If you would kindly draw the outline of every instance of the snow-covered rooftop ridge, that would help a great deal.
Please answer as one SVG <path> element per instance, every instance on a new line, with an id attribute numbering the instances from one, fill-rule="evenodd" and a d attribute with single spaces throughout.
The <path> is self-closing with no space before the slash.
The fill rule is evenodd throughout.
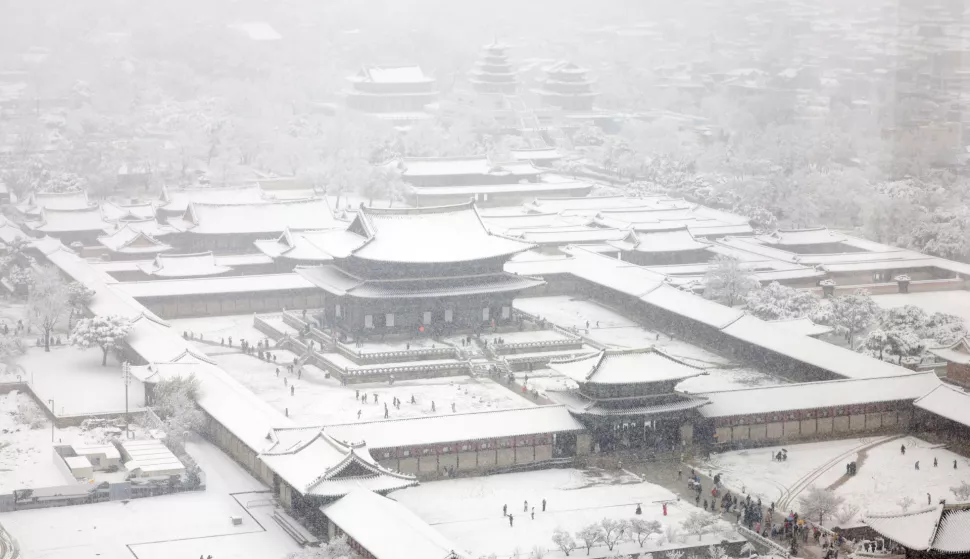
<path id="1" fill-rule="evenodd" d="M 768 323 L 777 325 L 795 333 L 812 337 L 821 335 L 832 332 L 833 328 L 829 326 L 817 324 L 807 317 L 788 319 L 782 319 L 767 321 Z"/>
<path id="2" fill-rule="evenodd" d="M 197 277 L 218 275 L 230 272 L 232 268 L 219 264 L 212 252 L 208 252 L 189 254 L 158 254 L 150 264 L 142 264 L 138 266 L 141 271 L 150 276 L 177 278 Z"/>
<path id="3" fill-rule="evenodd" d="M 846 240 L 844 236 L 836 232 L 830 230 L 824 227 L 819 227 L 815 228 L 795 229 L 780 229 L 766 235 L 762 235 L 757 237 L 761 242 L 768 244 L 784 246 L 789 245 L 803 245 L 836 243 Z"/>
<path id="4" fill-rule="evenodd" d="M 366 490 L 354 490 L 335 503 L 324 506 L 320 509 L 339 529 L 367 551 L 368 555 L 380 559 L 464 559 L 468 556 L 431 526 L 403 505 L 394 500 Z"/>
<path id="5" fill-rule="evenodd" d="M 110 226 L 109 221 L 105 219 L 102 209 L 95 204 L 88 207 L 64 209 L 41 208 L 34 219 L 25 223 L 26 227 L 39 232 L 50 233 L 89 231 L 102 231 Z"/>
<path id="6" fill-rule="evenodd" d="M 623 250 L 647 253 L 665 253 L 704 250 L 710 248 L 711 242 L 696 240 L 689 230 L 687 225 L 679 224 L 670 227 L 645 231 L 630 231 L 624 240 L 610 241 L 607 243 Z"/>
<path id="7" fill-rule="evenodd" d="M 129 223 L 124 223 L 122 226 L 108 233 L 97 238 L 100 243 L 113 252 L 136 253 L 150 253 L 171 250 L 172 246 L 162 242 L 146 232 L 135 227 L 131 227 Z"/>
<path id="8" fill-rule="evenodd" d="M 466 441 L 584 430 L 584 426 L 570 414 L 567 408 L 558 405 L 499 410 L 490 410 L 437 416 L 387 420 L 326 426 L 324 430 L 338 441 L 365 442 L 370 449 L 402 447 Z"/>
<path id="9" fill-rule="evenodd" d="M 168 219 L 170 224 L 180 230 L 197 234 L 280 234 L 288 228 L 292 230 L 316 230 L 332 228 L 338 225 L 327 200 L 318 198 L 289 200 L 261 200 L 257 202 L 241 203 L 190 202 L 181 217 Z"/>
<path id="10" fill-rule="evenodd" d="M 970 504 L 958 504 L 954 505 L 935 505 L 914 511 L 891 513 L 869 513 L 863 518 L 863 522 L 878 533 L 914 551 L 935 551 L 945 553 L 967 553 L 970 549 Z"/>
<path id="11" fill-rule="evenodd" d="M 350 81 L 361 82 L 366 82 L 386 84 L 409 83 L 425 83 L 434 82 L 435 79 L 424 74 L 420 66 L 416 65 L 408 66 L 370 66 L 362 68 L 357 74 L 348 78 Z"/>
<path id="12" fill-rule="evenodd" d="M 966 426 L 970 426 L 970 394 L 955 386 L 941 382 L 936 388 L 914 401 L 914 406 Z"/>
<path id="13" fill-rule="evenodd" d="M 705 373 L 704 369 L 687 364 L 668 355 L 654 348 L 641 348 L 637 349 L 605 349 L 593 355 L 549 362 L 550 368 L 581 384 L 635 384 L 676 381 L 694 377 Z"/>
<path id="14" fill-rule="evenodd" d="M 701 409 L 701 414 L 706 417 L 724 417 L 837 407 L 880 402 L 907 401 L 915 400 L 939 387 L 942 381 L 932 372 L 909 372 L 909 374 L 887 377 L 847 379 L 757 387 L 698 393 L 711 401 L 709 405 Z"/>
<path id="15" fill-rule="evenodd" d="M 362 246 L 353 251 L 353 256 L 362 259 L 386 262 L 411 263 L 429 263 L 462 262 L 507 256 L 533 248 L 531 244 L 489 233 L 472 201 L 464 204 L 415 208 L 375 208 L 362 206 L 348 230 L 367 238 Z"/>

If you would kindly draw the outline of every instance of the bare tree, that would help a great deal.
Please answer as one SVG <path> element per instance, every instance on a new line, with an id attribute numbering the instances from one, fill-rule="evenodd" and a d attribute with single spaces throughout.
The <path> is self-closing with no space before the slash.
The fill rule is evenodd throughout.
<path id="1" fill-rule="evenodd" d="M 629 525 L 627 521 L 608 518 L 603 518 L 600 523 L 601 532 L 602 536 L 602 540 L 611 552 L 615 545 L 622 539 L 629 529 Z"/>
<path id="2" fill-rule="evenodd" d="M 68 305 L 68 288 L 59 271 L 54 267 L 48 265 L 33 271 L 33 284 L 28 296 L 27 309 L 30 317 L 39 325 L 43 332 L 45 352 L 49 352 L 51 332 Z"/>
<path id="3" fill-rule="evenodd" d="M 591 524 L 584 527 L 578 532 L 576 534 L 577 539 L 581 541 L 587 550 L 587 555 L 589 555 L 591 548 L 597 544 L 602 538 L 602 532 L 600 526 L 597 524 Z"/>
<path id="4" fill-rule="evenodd" d="M 741 302 L 750 291 L 758 287 L 759 281 L 742 268 L 739 260 L 727 256 L 719 255 L 714 258 L 710 269 L 704 277 L 704 297 L 732 307 Z"/>
<path id="5" fill-rule="evenodd" d="M 852 522 L 860 511 L 861 510 L 859 506 L 853 503 L 845 503 L 835 512 L 835 517 L 842 527 Z"/>
<path id="6" fill-rule="evenodd" d="M 659 521 L 649 521 L 639 518 L 635 518 L 629 521 L 629 530 L 641 548 L 653 533 L 662 533 L 662 527 Z"/>
<path id="7" fill-rule="evenodd" d="M 700 541 L 703 535 L 706 533 L 716 524 L 717 520 L 713 515 L 701 512 L 692 512 L 681 524 L 687 533 L 698 536 L 698 541 Z"/>
<path id="8" fill-rule="evenodd" d="M 896 504 L 899 505 L 902 511 L 905 512 L 916 502 L 911 496 L 905 496 L 896 501 Z M 953 489 L 951 487 L 951 492 Z"/>
<path id="9" fill-rule="evenodd" d="M 970 485 L 966 481 L 962 481 L 960 485 L 955 487 L 951 487 L 950 490 L 954 494 L 956 499 L 962 502 L 967 501 L 970 497 Z"/>
<path id="10" fill-rule="evenodd" d="M 817 517 L 819 522 L 823 522 L 825 518 L 835 514 L 839 507 L 844 502 L 844 498 L 837 496 L 834 492 L 813 485 L 803 496 L 799 497 L 800 508 L 806 517 Z"/>
<path id="11" fill-rule="evenodd" d="M 578 544 L 577 543 L 570 533 L 558 527 L 554 532 L 552 538 L 553 543 L 568 557 L 573 550 L 577 548 Z"/>

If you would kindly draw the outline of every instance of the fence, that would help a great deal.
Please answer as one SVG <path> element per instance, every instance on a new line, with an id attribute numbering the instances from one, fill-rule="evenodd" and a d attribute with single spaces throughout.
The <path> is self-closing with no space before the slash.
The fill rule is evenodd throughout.
<path id="1" fill-rule="evenodd" d="M 284 333 L 259 316 L 255 314 L 253 316 L 253 325 L 255 329 L 274 340 L 280 340 L 284 335 Z"/>
<path id="2" fill-rule="evenodd" d="M 767 551 L 770 554 L 777 554 L 783 557 L 790 557 L 789 550 L 777 543 L 769 539 L 762 536 L 756 532 L 738 524 L 737 527 L 738 531 L 750 541 L 755 546 Z"/>

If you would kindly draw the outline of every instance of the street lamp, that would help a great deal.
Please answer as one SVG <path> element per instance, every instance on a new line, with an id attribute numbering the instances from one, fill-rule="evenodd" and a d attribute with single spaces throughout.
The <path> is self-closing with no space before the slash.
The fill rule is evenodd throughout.
<path id="1" fill-rule="evenodd" d="M 55 404 L 53 398 L 48 400 L 50 406 L 51 412 L 51 418 L 52 422 L 51 429 L 51 440 L 53 444 L 55 437 L 55 425 L 56 417 Z"/>
<path id="2" fill-rule="evenodd" d="M 130 362 L 126 361 L 122 364 L 123 372 L 123 380 L 125 388 L 125 430 L 126 438 L 130 438 L 129 423 L 129 400 L 128 395 L 129 391 L 128 388 L 131 382 Z"/>

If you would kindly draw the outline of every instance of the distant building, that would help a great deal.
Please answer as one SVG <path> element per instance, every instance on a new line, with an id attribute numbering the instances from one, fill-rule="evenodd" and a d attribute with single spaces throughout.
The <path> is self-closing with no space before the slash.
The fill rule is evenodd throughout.
<path id="1" fill-rule="evenodd" d="M 437 99 L 436 79 L 425 75 L 419 66 L 403 66 L 401 67 L 366 67 L 347 79 L 351 84 L 351 89 L 346 92 L 346 103 L 348 108 L 393 121 L 421 120 L 432 116 L 426 111 L 426 107 Z"/>
<path id="2" fill-rule="evenodd" d="M 475 69 L 470 72 L 469 80 L 472 85 L 473 90 L 479 93 L 490 93 L 515 94 L 519 84 L 518 77 L 509 60 L 506 46 L 497 43 L 493 43 L 483 47 L 482 53 L 475 65 Z"/>
<path id="3" fill-rule="evenodd" d="M 550 66 L 545 69 L 545 75 L 540 82 L 540 87 L 534 90 L 542 104 L 560 108 L 564 110 L 581 111 L 593 111 L 593 102 L 599 92 L 593 90 L 593 86 L 597 81 L 587 76 L 589 70 L 572 63 L 563 61 Z"/>

